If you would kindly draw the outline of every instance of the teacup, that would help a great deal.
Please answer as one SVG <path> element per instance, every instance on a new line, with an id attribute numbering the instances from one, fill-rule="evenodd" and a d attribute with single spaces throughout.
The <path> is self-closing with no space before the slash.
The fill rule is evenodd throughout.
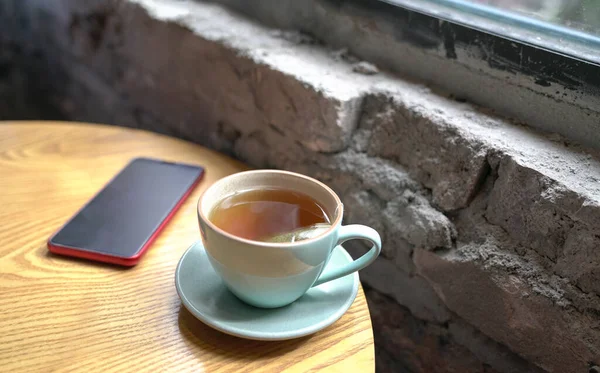
<path id="1" fill-rule="evenodd" d="M 311 288 L 347 275 L 366 267 L 377 258 L 381 250 L 381 240 L 379 234 L 372 228 L 362 225 L 350 225 L 342 226 L 343 205 L 340 199 L 332 189 L 319 181 L 297 173 L 275 170 L 254 170 L 237 173 L 218 180 L 205 191 L 198 202 L 198 215 L 201 237 L 211 265 L 230 291 L 243 301 L 253 306 L 265 308 L 274 308 L 287 305 L 298 299 Z M 332 223 L 329 229 L 315 237 L 299 241 L 280 243 L 255 241 L 235 236 L 219 228 L 209 220 L 210 213 L 223 199 L 237 192 L 262 188 L 269 189 L 285 189 L 302 193 L 314 199 L 324 208 Z M 372 248 L 362 256 L 344 266 L 336 268 L 325 268 L 334 248 L 338 245 L 353 239 L 369 240 L 372 244 Z"/>

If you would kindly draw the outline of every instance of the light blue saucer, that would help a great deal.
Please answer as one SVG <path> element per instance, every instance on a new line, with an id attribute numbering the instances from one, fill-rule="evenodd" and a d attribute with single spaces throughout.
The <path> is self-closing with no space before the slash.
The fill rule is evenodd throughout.
<path id="1" fill-rule="evenodd" d="M 257 308 L 244 303 L 232 294 L 225 286 L 210 264 L 202 244 L 199 240 L 187 250 L 180 260 L 176 270 L 175 283 L 177 291 L 186 309 L 207 325 L 224 333 L 244 338 L 259 340 L 283 340 L 297 338 L 309 335 L 323 329 L 337 321 L 349 308 L 357 295 L 359 280 L 357 272 L 310 289 L 306 294 L 290 305 L 274 309 Z M 334 250 L 327 266 L 342 266 L 352 261 L 351 256 L 339 245 Z"/>

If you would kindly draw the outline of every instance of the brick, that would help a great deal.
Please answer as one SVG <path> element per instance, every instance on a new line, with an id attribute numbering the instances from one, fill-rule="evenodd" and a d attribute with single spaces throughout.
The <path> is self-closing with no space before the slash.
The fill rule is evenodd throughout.
<path id="1" fill-rule="evenodd" d="M 382 219 L 382 211 L 386 203 L 380 199 L 371 192 L 364 190 L 357 190 L 342 197 L 342 202 L 344 203 L 345 215 L 345 219 L 353 223 L 366 225 L 372 227 L 379 233 L 381 237 L 385 239 L 386 235 L 386 231 Z M 390 245 L 385 244 L 382 249 L 386 256 L 393 257 L 393 253 L 387 251 L 391 249 Z"/>
<path id="2" fill-rule="evenodd" d="M 551 200 L 544 197 L 560 191 L 554 186 L 554 182 L 550 179 L 529 168 L 520 166 L 510 158 L 505 158 L 500 164 L 498 171 L 498 178 L 490 195 L 486 216 L 491 223 L 501 226 L 514 238 L 519 242 L 525 244 L 554 261 L 560 256 L 566 237 L 566 233 L 575 223 Z"/>
<path id="3" fill-rule="evenodd" d="M 428 282 L 418 275 L 410 274 L 401 270 L 390 260 L 380 256 L 374 263 L 360 271 L 360 277 L 362 282 L 376 291 L 389 297 L 410 310 L 413 315 L 420 319 L 442 323 L 449 320 L 450 315 L 442 300 L 437 295 L 431 287 Z M 344 246 L 355 259 L 368 250 L 355 244 L 344 244 Z"/>
<path id="4" fill-rule="evenodd" d="M 165 0 L 160 2 L 138 1 L 121 2 L 119 6 L 91 1 L 67 2 L 58 10 L 49 7 L 46 13 L 56 15 L 42 25 L 48 35 L 55 35 L 53 56 L 65 72 L 71 70 L 73 65 L 80 65 L 73 58 L 84 62 L 87 72 L 79 77 L 86 89 L 101 86 L 108 104 L 98 103 L 108 112 L 119 113 L 107 117 L 95 110 L 102 119 L 116 123 L 133 120 L 124 111 L 141 112 L 162 122 L 163 132 L 190 139 L 229 152 L 235 144 L 220 145 L 221 139 L 210 137 L 210 133 L 218 133 L 217 122 L 232 126 L 243 136 L 255 135 L 269 126 L 285 136 L 287 142 L 295 142 L 314 152 L 338 152 L 347 147 L 357 123 L 362 101 L 362 86 L 331 73 L 327 79 L 322 78 L 323 64 L 305 63 L 313 57 L 324 57 L 328 53 L 310 50 L 298 51 L 294 42 L 272 36 L 267 28 L 241 19 L 213 5 Z M 74 107 L 89 105 L 90 95 L 78 96 L 75 91 L 82 88 L 81 82 L 70 82 L 59 92 L 75 100 Z M 86 21 L 96 17 L 106 20 L 100 29 Z M 69 35 L 56 32 L 69 29 Z"/>
<path id="5" fill-rule="evenodd" d="M 200 83 L 199 94 L 203 97 L 197 103 L 206 106 L 205 111 L 230 123 L 255 129 L 257 125 L 270 125 L 282 132 L 289 138 L 300 143 L 309 150 L 317 152 L 336 152 L 345 148 L 357 123 L 362 95 L 360 85 L 349 83 L 332 75 L 326 79 L 322 78 L 322 64 L 313 64 L 305 62 L 320 56 L 312 50 L 300 51 L 296 48 L 296 42 L 280 37 L 274 37 L 265 27 L 249 22 L 245 22 L 223 11 L 220 7 L 204 4 L 164 2 L 171 9 L 176 9 L 182 13 L 175 17 L 166 17 L 156 3 L 139 2 L 153 17 L 141 16 L 141 22 L 149 22 L 148 30 L 155 37 L 149 38 L 147 32 L 142 37 L 124 41 L 132 58 L 145 58 L 134 67 L 142 71 L 149 70 L 159 79 L 172 86 L 174 82 L 188 82 L 190 76 L 194 76 L 194 82 Z M 169 60 L 169 71 L 159 69 L 166 64 L 159 59 L 153 64 L 144 57 L 154 54 L 145 52 L 141 48 L 156 48 L 157 45 L 169 47 L 166 53 L 177 57 Z M 167 26 L 156 18 L 182 25 L 186 27 Z M 136 30 L 143 25 L 131 25 Z M 186 28 L 193 29 L 193 36 Z"/>
<path id="6" fill-rule="evenodd" d="M 588 318 L 569 305 L 554 304 L 535 287 L 548 286 L 534 277 L 526 278 L 519 273 L 518 267 L 527 267 L 517 255 L 495 251 L 488 245 L 486 253 L 468 253 L 454 252 L 444 257 L 425 250 L 416 250 L 413 256 L 418 273 L 427 279 L 451 311 L 493 339 L 505 345 L 514 352 L 548 372 L 573 372 L 584 371 L 590 361 L 597 361 L 600 357 L 600 332 L 596 329 L 584 328 L 580 326 L 589 324 Z"/>
<path id="7" fill-rule="evenodd" d="M 565 241 L 562 254 L 557 263 L 556 268 L 557 273 L 565 277 L 572 279 L 579 288 L 585 292 L 591 292 L 596 294 L 600 294 L 600 256 L 598 252 L 600 251 L 600 237 L 596 234 L 585 230 L 573 229 L 569 231 Z"/>
<path id="8" fill-rule="evenodd" d="M 332 157 L 323 157 L 319 162 L 333 171 L 343 172 L 352 175 L 357 181 L 362 189 L 370 190 L 382 200 L 388 201 L 400 195 L 407 190 L 417 191 L 422 189 L 421 185 L 410 177 L 406 170 L 396 163 L 383 159 L 375 157 L 370 157 L 363 153 L 352 151 L 348 151 L 333 155 Z"/>
<path id="9" fill-rule="evenodd" d="M 513 352 L 509 349 L 490 338 L 460 318 L 455 316 L 448 324 L 448 330 L 450 334 L 455 341 L 469 350 L 477 358 L 500 372 L 507 373 L 542 373 L 543 370 L 535 366 Z"/>
<path id="10" fill-rule="evenodd" d="M 411 250 L 415 246 L 432 249 L 447 249 L 452 247 L 456 236 L 456 231 L 453 225 L 446 216 L 434 209 L 424 197 L 404 188 L 404 192 L 387 203 L 376 196 L 374 192 L 359 190 L 348 194 L 343 197 L 343 201 L 346 207 L 348 221 L 368 225 L 377 230 L 383 238 L 383 255 L 395 261 L 396 265 L 407 273 L 412 271 L 412 263 L 410 259 Z"/>
<path id="11" fill-rule="evenodd" d="M 490 193 L 486 216 L 490 222 L 502 227 L 517 242 L 533 249 L 541 255 L 549 259 L 549 269 L 571 279 L 585 291 L 591 291 L 600 294 L 598 265 L 600 261 L 599 238 L 600 232 L 597 223 L 597 205 L 581 194 L 567 188 L 562 184 L 508 157 L 499 162 L 498 177 Z"/>
<path id="12" fill-rule="evenodd" d="M 414 267 L 410 257 L 412 252 L 413 246 L 401 237 L 396 230 L 394 224 L 390 225 L 388 220 L 383 220 L 383 213 L 386 203 L 378 198 L 370 191 L 359 190 L 348 194 L 343 197 L 343 202 L 345 207 L 346 221 L 358 224 L 363 224 L 374 228 L 380 235 L 382 239 L 382 256 L 392 261 L 397 266 L 393 269 L 403 271 L 406 273 L 411 273 Z"/>
<path id="13" fill-rule="evenodd" d="M 439 211 L 433 208 L 423 196 L 408 190 L 388 203 L 384 211 L 384 221 L 389 230 L 396 233 L 411 245 L 433 250 L 434 249 L 447 249 L 453 247 L 453 243 L 456 237 L 456 231 L 454 226 L 446 216 Z"/>
<path id="14" fill-rule="evenodd" d="M 366 293 L 372 317 L 378 362 L 377 372 L 405 372 L 418 373 L 441 372 L 470 373 L 496 373 L 497 371 L 479 360 L 467 349 L 454 342 L 447 328 L 433 323 L 429 323 L 415 318 L 408 310 L 386 297 L 373 290 L 367 290 Z"/>
<path id="15" fill-rule="evenodd" d="M 377 156 L 395 160 L 408 169 L 414 178 L 432 190 L 433 202 L 442 209 L 448 211 L 466 207 L 487 167 L 486 158 L 487 150 L 481 141 L 462 135 L 456 127 L 445 124 L 443 118 L 432 118 L 426 109 L 420 106 L 414 106 L 400 97 L 381 94 L 367 97 L 366 100 L 375 100 L 376 103 L 366 104 L 377 109 L 362 116 L 360 128 L 372 131 L 367 152 L 370 156 Z"/>

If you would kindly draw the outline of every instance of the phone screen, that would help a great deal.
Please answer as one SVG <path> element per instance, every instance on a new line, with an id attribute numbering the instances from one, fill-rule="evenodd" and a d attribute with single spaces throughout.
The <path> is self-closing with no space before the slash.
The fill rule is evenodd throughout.
<path id="1" fill-rule="evenodd" d="M 149 241 L 200 179 L 203 173 L 203 168 L 198 166 L 179 164 L 144 158 L 136 158 L 131 162 L 117 175 L 57 233 L 51 239 L 48 245 L 123 258 L 133 258 L 146 248 Z"/>

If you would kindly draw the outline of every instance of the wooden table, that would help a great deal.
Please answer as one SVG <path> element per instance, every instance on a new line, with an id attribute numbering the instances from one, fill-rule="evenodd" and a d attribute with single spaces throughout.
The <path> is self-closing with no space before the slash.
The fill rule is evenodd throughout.
<path id="1" fill-rule="evenodd" d="M 305 372 L 322 370 L 328 372 L 374 372 L 374 348 L 370 317 L 362 288 L 349 311 L 335 324 L 311 336 L 283 342 L 258 342 L 231 337 L 207 327 L 182 307 L 174 286 L 174 273 L 177 262 L 189 245 L 199 238 L 195 209 L 199 194 L 217 179 L 244 169 L 242 165 L 220 154 L 187 142 L 141 131 L 108 126 L 50 122 L 0 122 L 0 371 L 5 372 L 127 372 L 261 372 Z M 49 253 L 45 241 L 55 231 L 132 158 L 137 156 L 147 156 L 204 165 L 207 171 L 203 181 L 136 267 L 127 269 L 57 256 Z"/>

